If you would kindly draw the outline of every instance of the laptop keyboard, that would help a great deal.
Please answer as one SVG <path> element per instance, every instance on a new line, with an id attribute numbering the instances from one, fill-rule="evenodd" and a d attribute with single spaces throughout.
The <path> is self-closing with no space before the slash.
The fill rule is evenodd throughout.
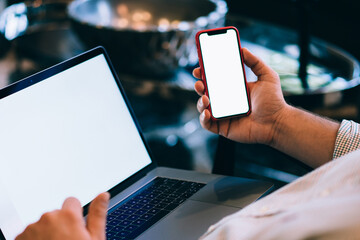
<path id="1" fill-rule="evenodd" d="M 130 239 L 134 239 L 181 204 L 204 186 L 205 184 L 187 181 L 158 177 L 157 177 L 142 188 L 109 210 L 107 218 L 106 233 L 106 238 L 109 240 Z"/>

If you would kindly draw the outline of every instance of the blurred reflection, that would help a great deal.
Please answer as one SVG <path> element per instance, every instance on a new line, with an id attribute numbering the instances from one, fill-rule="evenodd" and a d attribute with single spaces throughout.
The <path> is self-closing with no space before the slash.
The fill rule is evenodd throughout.
<path id="1" fill-rule="evenodd" d="M 21 35 L 24 34 L 28 26 L 27 9 L 25 3 L 21 3 L 19 4 L 15 4 L 7 8 L 1 13 L 0 22 L 0 32 L 4 35 L 6 39 L 11 40 L 12 40 Z"/>

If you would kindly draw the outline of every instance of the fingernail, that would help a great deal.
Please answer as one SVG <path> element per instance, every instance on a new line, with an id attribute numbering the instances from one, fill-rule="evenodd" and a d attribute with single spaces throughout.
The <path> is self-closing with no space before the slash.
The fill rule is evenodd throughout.
<path id="1" fill-rule="evenodd" d="M 103 194 L 107 197 L 105 197 L 106 201 L 109 201 L 110 197 L 110 193 L 109 192 L 105 192 L 105 194 Z"/>
<path id="2" fill-rule="evenodd" d="M 101 200 L 103 204 L 107 206 L 110 198 L 110 193 L 106 192 L 105 191 L 102 195 L 102 196 Z"/>
<path id="3" fill-rule="evenodd" d="M 201 97 L 199 100 L 199 107 L 202 108 L 203 108 L 203 101 Z"/>
<path id="4" fill-rule="evenodd" d="M 105 194 L 106 198 L 104 199 L 109 200 L 110 198 L 110 193 L 108 192 L 103 193 Z"/>
<path id="5" fill-rule="evenodd" d="M 205 117 L 205 111 L 203 111 L 200 115 L 200 120 L 203 121 L 204 121 Z"/>

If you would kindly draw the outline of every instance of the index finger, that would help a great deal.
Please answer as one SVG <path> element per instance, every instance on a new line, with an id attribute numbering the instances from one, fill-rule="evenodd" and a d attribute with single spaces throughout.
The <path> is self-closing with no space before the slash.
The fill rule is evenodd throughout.
<path id="1" fill-rule="evenodd" d="M 195 83 L 194 88 L 195 90 L 199 96 L 200 96 L 204 95 L 205 89 L 205 87 L 202 81 L 200 80 L 199 80 Z"/>
<path id="2" fill-rule="evenodd" d="M 87 220 L 87 228 L 90 233 L 94 238 L 92 239 L 104 239 L 105 233 L 106 221 L 107 211 L 110 195 L 107 191 L 103 193 L 99 194 L 92 202 L 89 207 L 89 212 Z"/>
<path id="3" fill-rule="evenodd" d="M 201 79 L 201 74 L 200 67 L 196 68 L 193 70 L 193 76 L 198 79 Z"/>

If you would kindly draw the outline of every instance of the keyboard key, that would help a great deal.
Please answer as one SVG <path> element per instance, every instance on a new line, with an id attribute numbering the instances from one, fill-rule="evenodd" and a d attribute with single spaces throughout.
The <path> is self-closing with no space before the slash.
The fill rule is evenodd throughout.
<path id="1" fill-rule="evenodd" d="M 111 210 L 107 218 L 106 235 L 107 240 L 134 239 L 178 206 L 204 186 L 204 184 L 158 177 L 149 183 L 141 189 L 120 203 Z"/>
<path id="2" fill-rule="evenodd" d="M 130 206 L 132 205 L 127 205 L 125 204 L 120 207 L 118 208 L 122 210 L 127 210 L 131 208 Z"/>
<path id="3" fill-rule="evenodd" d="M 119 232 L 123 230 L 124 230 L 124 228 L 119 226 L 116 226 L 112 228 L 111 231 L 114 232 Z"/>
<path id="4" fill-rule="evenodd" d="M 151 193 L 152 194 L 148 194 L 147 197 L 148 199 L 152 199 L 156 198 L 159 194 Z"/>
<path id="5" fill-rule="evenodd" d="M 143 214 L 145 215 L 141 215 L 139 219 L 147 220 L 154 216 L 154 214 Z"/>
<path id="6" fill-rule="evenodd" d="M 116 220 L 110 221 L 112 222 L 107 222 L 107 225 L 110 226 L 115 226 L 120 225 L 118 224 L 122 221 L 120 220 L 114 219 Z"/>
<path id="7" fill-rule="evenodd" d="M 125 220 L 126 219 L 131 215 L 127 214 L 122 214 L 118 216 L 117 219 L 120 220 Z"/>
<path id="8" fill-rule="evenodd" d="M 139 219 L 138 219 L 132 223 L 136 225 L 141 225 L 145 223 L 145 220 Z"/>
<path id="9" fill-rule="evenodd" d="M 121 240 L 125 238 L 123 238 L 118 236 L 115 236 L 107 238 L 107 240 Z"/>
<path id="10" fill-rule="evenodd" d="M 143 204 L 148 204 L 151 200 L 146 198 L 144 200 L 143 198 L 140 202 Z"/>
<path id="11" fill-rule="evenodd" d="M 109 238 L 115 237 L 116 233 L 117 232 L 114 232 L 110 231 L 106 233 L 107 240 Z"/>
<path id="12" fill-rule="evenodd" d="M 125 210 L 118 209 L 114 211 L 109 214 L 109 215 L 116 216 L 123 213 L 124 211 Z"/>
<path id="13" fill-rule="evenodd" d="M 140 215 L 132 215 L 126 220 L 133 221 L 137 221 L 135 220 L 139 219 Z"/>
<path id="14" fill-rule="evenodd" d="M 151 218 L 142 225 L 150 224 L 150 226 L 152 225 L 168 214 L 171 211 L 160 211 Z"/>
<path id="15" fill-rule="evenodd" d="M 135 209 L 130 209 L 128 210 L 123 213 L 130 215 L 134 214 L 137 210 Z"/>
<path id="16" fill-rule="evenodd" d="M 126 227 L 131 224 L 131 221 L 125 220 L 121 222 L 120 221 L 119 226 L 121 226 Z"/>
<path id="17" fill-rule="evenodd" d="M 137 196 L 133 199 L 140 200 L 141 200 L 145 198 L 145 196 L 143 195 L 139 195 Z"/>
<path id="18" fill-rule="evenodd" d="M 139 226 L 135 225 L 129 225 L 129 226 L 125 228 L 125 230 L 131 232 L 137 229 Z"/>
<path id="19" fill-rule="evenodd" d="M 150 203 L 156 205 L 162 201 L 158 199 L 154 199 L 149 202 Z"/>
<path id="20" fill-rule="evenodd" d="M 156 214 L 161 210 L 159 209 L 154 208 L 154 209 L 149 210 L 148 213 L 152 214 Z"/>
<path id="21" fill-rule="evenodd" d="M 116 235 L 116 236 L 125 237 L 131 233 L 130 231 L 126 231 L 125 230 L 118 232 Z"/>
<path id="22" fill-rule="evenodd" d="M 144 206 L 143 209 L 148 210 L 152 209 L 156 206 L 152 204 L 148 204 Z"/>
<path id="23" fill-rule="evenodd" d="M 148 212 L 146 211 L 148 210 L 141 209 L 140 209 L 134 213 L 138 215 L 142 215 Z"/>
<path id="24" fill-rule="evenodd" d="M 155 204 L 155 208 L 163 209 L 164 208 L 168 205 L 170 204 L 168 203 L 162 202 L 164 203 L 160 203 L 156 205 Z"/>
<path id="25" fill-rule="evenodd" d="M 162 203 L 171 203 L 176 199 L 172 198 L 164 198 L 162 201 Z"/>
<path id="26" fill-rule="evenodd" d="M 136 204 L 132 206 L 132 209 L 140 209 L 145 205 L 143 204 Z"/>

